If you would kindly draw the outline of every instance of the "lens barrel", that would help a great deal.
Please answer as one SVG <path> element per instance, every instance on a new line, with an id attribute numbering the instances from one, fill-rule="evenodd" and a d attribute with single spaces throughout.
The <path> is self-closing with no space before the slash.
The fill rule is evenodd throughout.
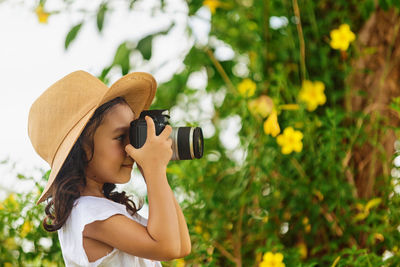
<path id="1" fill-rule="evenodd" d="M 172 147 L 173 151 L 173 155 L 171 160 L 188 160 L 196 158 L 201 158 L 203 155 L 203 149 L 204 147 L 202 129 L 199 127 L 173 127 L 173 130 L 170 136 L 173 142 Z"/>

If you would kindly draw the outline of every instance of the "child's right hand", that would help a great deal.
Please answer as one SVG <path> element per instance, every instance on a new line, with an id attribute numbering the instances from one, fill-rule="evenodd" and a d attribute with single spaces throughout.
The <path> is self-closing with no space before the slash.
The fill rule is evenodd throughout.
<path id="1" fill-rule="evenodd" d="M 125 145 L 125 150 L 128 154 L 136 163 L 142 167 L 144 171 L 151 169 L 161 168 L 161 170 L 165 170 L 167 165 L 171 158 L 173 153 L 172 146 L 172 139 L 169 137 L 172 131 L 172 127 L 170 125 L 166 125 L 164 129 L 158 136 L 156 135 L 154 122 L 152 118 L 146 115 L 145 119 L 147 124 L 147 135 L 145 143 L 142 147 L 138 149 L 134 148 L 131 144 Z"/>

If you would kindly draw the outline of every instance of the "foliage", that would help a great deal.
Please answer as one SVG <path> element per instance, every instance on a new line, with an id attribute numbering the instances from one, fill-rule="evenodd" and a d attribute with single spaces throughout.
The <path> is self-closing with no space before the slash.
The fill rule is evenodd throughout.
<path id="1" fill-rule="evenodd" d="M 48 177 L 49 171 L 44 174 L 41 181 L 37 182 L 31 177 L 27 177 L 22 174 L 18 174 L 18 179 L 30 181 L 35 185 L 32 191 L 28 193 L 10 193 L 0 204 L 0 238 L 2 245 L 0 248 L 0 266 L 50 266 L 48 267 L 64 266 L 57 233 L 47 233 L 41 225 L 43 218 L 44 210 L 44 206 L 35 204 L 44 188 L 44 184 Z"/>

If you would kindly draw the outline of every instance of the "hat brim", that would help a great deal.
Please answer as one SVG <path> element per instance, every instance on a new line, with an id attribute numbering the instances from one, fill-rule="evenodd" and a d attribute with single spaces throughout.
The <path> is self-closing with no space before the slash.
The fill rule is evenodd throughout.
<path id="1" fill-rule="evenodd" d="M 54 181 L 72 148 L 95 111 L 99 107 L 105 103 L 117 97 L 123 97 L 134 113 L 134 119 L 139 118 L 141 112 L 148 109 L 152 102 L 156 92 L 157 84 L 153 76 L 147 73 L 139 72 L 133 72 L 122 77 L 114 83 L 111 86 L 104 94 L 96 106 L 90 109 L 86 115 L 81 118 L 65 137 L 58 149 L 55 155 L 48 180 L 48 181 L 41 195 L 36 203 L 38 205 L 49 197 L 52 192 L 51 188 Z"/>

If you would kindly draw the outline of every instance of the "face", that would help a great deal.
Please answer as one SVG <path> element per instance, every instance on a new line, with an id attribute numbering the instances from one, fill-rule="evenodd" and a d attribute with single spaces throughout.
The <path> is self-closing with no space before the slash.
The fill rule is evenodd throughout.
<path id="1" fill-rule="evenodd" d="M 134 114 L 130 108 L 124 104 L 116 104 L 104 117 L 102 123 L 96 130 L 94 134 L 94 153 L 93 158 L 89 163 L 86 171 L 87 179 L 91 179 L 100 184 L 105 183 L 126 183 L 130 180 L 132 168 L 134 161 L 125 151 L 125 147 L 129 142 L 129 129 L 130 123 L 134 118 Z"/>

